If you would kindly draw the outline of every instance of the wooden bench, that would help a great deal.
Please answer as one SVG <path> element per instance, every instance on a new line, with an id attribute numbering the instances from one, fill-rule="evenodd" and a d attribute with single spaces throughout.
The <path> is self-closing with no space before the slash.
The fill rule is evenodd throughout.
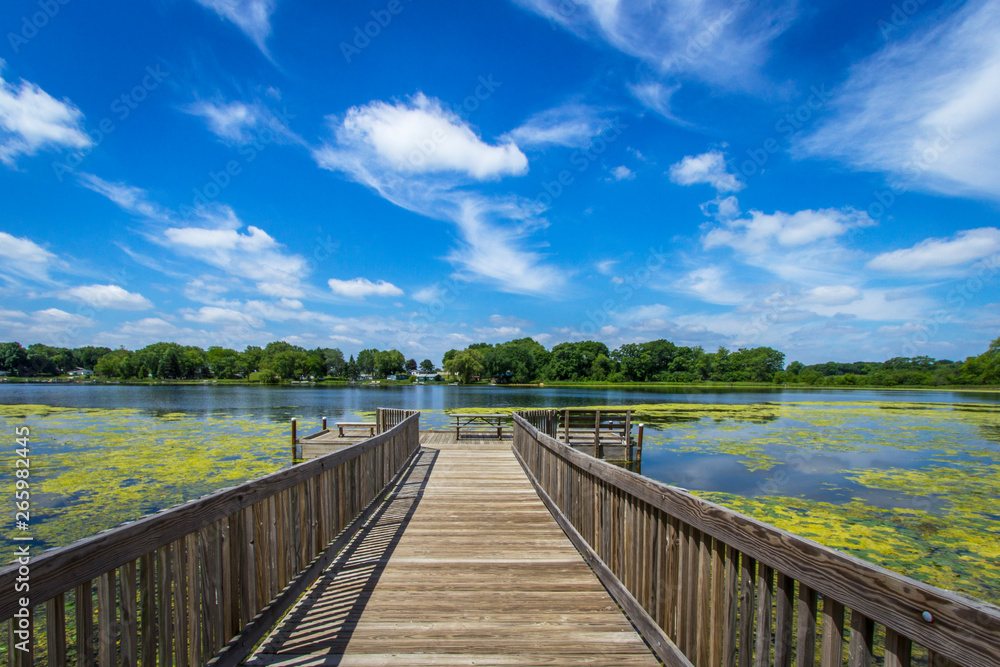
<path id="1" fill-rule="evenodd" d="M 494 428 L 496 431 L 496 437 L 501 440 L 505 429 L 504 422 L 509 419 L 509 415 L 499 414 L 484 414 L 452 413 L 453 426 L 456 430 L 456 439 L 460 439 L 462 428 L 467 431 L 480 432 L 488 431 L 491 435 Z M 506 427 L 508 431 L 510 427 Z"/>
<path id="2" fill-rule="evenodd" d="M 371 438 L 375 436 L 376 423 L 355 422 L 337 422 L 336 425 L 338 429 L 339 437 L 345 437 L 344 429 L 368 429 Z"/>

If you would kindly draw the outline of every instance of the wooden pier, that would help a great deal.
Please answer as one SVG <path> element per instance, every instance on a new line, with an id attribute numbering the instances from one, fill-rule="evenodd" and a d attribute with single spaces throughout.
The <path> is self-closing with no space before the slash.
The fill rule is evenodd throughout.
<path id="1" fill-rule="evenodd" d="M 455 439 L 454 433 L 421 433 L 421 450 L 376 512 L 246 664 L 251 665 L 584 665 L 658 665 L 657 660 L 542 504 L 511 451 L 510 441 Z"/>
<path id="2" fill-rule="evenodd" d="M 452 434 L 420 433 L 418 412 L 378 410 L 376 436 L 231 489 L 226 489 L 30 559 L 30 599 L 8 594 L 25 574 L 17 563 L 0 570 L 0 619 L 9 625 L 3 645 L 12 667 L 33 665 L 225 667 L 232 665 L 592 665 L 663 664 L 680 667 L 997 667 L 1000 663 L 1000 608 L 933 587 L 825 547 L 597 459 L 556 439 L 551 411 L 533 411 L 513 416 L 513 440 L 452 438 Z M 10 650 L 22 640 L 28 651 Z"/>

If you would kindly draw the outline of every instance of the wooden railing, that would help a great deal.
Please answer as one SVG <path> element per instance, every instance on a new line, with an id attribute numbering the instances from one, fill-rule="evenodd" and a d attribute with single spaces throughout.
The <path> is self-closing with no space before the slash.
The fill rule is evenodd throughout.
<path id="1" fill-rule="evenodd" d="M 884 665 L 888 667 L 933 666 L 996 667 L 1000 664 L 1000 608 L 932 587 L 789 533 L 581 453 L 543 433 L 515 413 L 513 449 L 543 501 L 666 665 L 815 667 Z"/>
<path id="2" fill-rule="evenodd" d="M 346 449 L 195 500 L 30 559 L 30 617 L 23 625 L 32 630 L 44 625 L 46 665 L 68 665 L 68 656 L 76 666 L 149 665 L 153 666 L 237 665 L 348 541 L 419 447 L 419 413 L 413 413 L 387 431 Z M 14 650 L 21 624 L 19 596 L 13 593 L 19 572 L 17 564 L 0 571 L 0 621 L 9 621 L 10 665 L 33 665 L 35 641 L 28 641 L 29 652 Z"/>
<path id="3" fill-rule="evenodd" d="M 418 411 L 400 409 L 377 408 L 376 421 L 376 433 L 383 433 L 393 428 L 414 414 L 418 414 Z"/>

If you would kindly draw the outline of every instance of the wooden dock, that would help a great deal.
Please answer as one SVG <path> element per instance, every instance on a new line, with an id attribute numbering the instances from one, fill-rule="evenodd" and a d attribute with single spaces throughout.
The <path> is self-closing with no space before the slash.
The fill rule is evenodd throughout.
<path id="1" fill-rule="evenodd" d="M 421 432 L 421 450 L 382 505 L 246 664 L 251 665 L 551 665 L 658 665 L 656 659 L 537 496 L 512 453 L 509 440 L 455 438 L 453 433 Z"/>

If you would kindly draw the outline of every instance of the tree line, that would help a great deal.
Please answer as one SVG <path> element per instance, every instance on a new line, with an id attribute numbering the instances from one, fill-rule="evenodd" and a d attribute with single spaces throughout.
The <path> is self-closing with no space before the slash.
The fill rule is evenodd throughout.
<path id="1" fill-rule="evenodd" d="M 564 342 L 549 349 L 529 337 L 496 344 L 478 343 L 444 353 L 442 368 L 465 383 L 485 379 L 502 384 L 564 381 L 587 382 L 664 382 L 669 383 L 746 382 L 824 386 L 931 386 L 1000 384 L 1000 338 L 995 339 L 984 353 L 961 361 L 939 360 L 927 356 L 894 358 L 883 362 L 834 362 L 806 365 L 796 361 L 784 366 L 785 354 L 770 347 L 740 348 L 734 352 L 722 347 L 708 353 L 701 347 L 679 346 L 666 340 L 624 344 L 613 351 L 599 341 Z M 275 382 L 288 379 L 384 377 L 415 372 L 436 373 L 438 367 L 429 359 L 408 359 L 398 350 L 365 349 L 347 359 L 339 348 L 306 348 L 276 340 L 263 347 L 249 345 L 242 351 L 216 346 L 205 349 L 168 342 L 156 343 L 134 351 L 91 346 L 70 349 L 34 343 L 26 348 L 16 342 L 0 343 L 0 371 L 17 376 L 54 376 L 82 367 L 104 377 L 118 379 L 165 379 L 240 378 L 260 382 Z"/>

